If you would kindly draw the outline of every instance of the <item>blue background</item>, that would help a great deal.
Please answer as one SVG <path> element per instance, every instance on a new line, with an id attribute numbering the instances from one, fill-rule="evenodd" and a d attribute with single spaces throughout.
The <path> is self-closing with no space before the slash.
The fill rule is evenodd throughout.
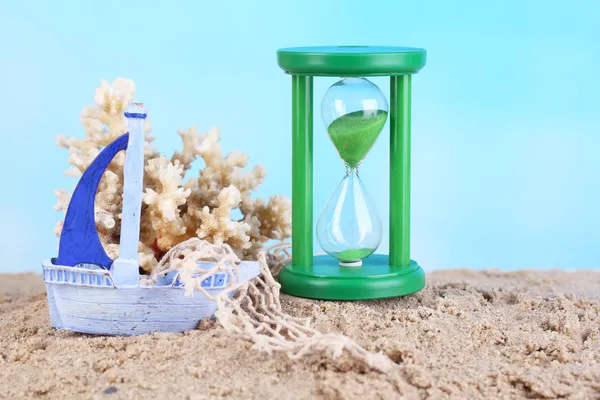
<path id="1" fill-rule="evenodd" d="M 413 80 L 412 256 L 427 269 L 459 267 L 542 268 L 600 268 L 600 101 L 600 1 L 581 1 L 382 1 L 376 2 L 307 0 L 300 2 L 278 1 L 206 1 L 0 2 L 0 132 L 2 188 L 0 199 L 0 271 L 38 270 L 40 259 L 56 255 L 57 242 L 52 231 L 61 214 L 52 210 L 54 188 L 72 189 L 76 181 L 61 174 L 66 168 L 67 152 L 55 146 L 55 134 L 83 135 L 78 116 L 82 106 L 93 103 L 93 94 L 101 79 L 132 78 L 138 86 L 137 98 L 148 106 L 160 150 L 169 155 L 181 145 L 175 130 L 197 124 L 204 132 L 214 125 L 220 126 L 225 150 L 241 150 L 266 167 L 269 176 L 257 195 L 291 192 L 290 79 L 276 66 L 276 50 L 281 47 L 308 45 L 402 45 L 427 48 L 428 64 Z M 315 219 L 343 175 L 343 167 L 326 134 L 318 113 L 320 98 L 335 79 L 318 79 L 315 83 Z M 388 134 L 386 129 L 362 167 L 362 177 L 376 202 L 383 220 L 387 220 Z M 387 79 L 373 79 L 389 95 Z M 387 232 L 379 250 L 387 251 Z"/>

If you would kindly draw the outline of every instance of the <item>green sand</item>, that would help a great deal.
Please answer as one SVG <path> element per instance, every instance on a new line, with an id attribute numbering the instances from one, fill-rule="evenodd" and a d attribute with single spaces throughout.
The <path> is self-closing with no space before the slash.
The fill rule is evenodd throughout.
<path id="1" fill-rule="evenodd" d="M 371 249 L 349 249 L 335 254 L 335 258 L 343 262 L 352 262 L 360 260 L 372 254 L 373 250 Z"/>
<path id="2" fill-rule="evenodd" d="M 364 158 L 374 144 L 384 125 L 387 119 L 387 112 L 379 109 L 375 113 L 367 114 L 362 110 L 346 114 L 334 120 L 329 126 L 327 130 L 331 139 L 338 151 L 342 159 L 352 168 L 356 167 Z"/>

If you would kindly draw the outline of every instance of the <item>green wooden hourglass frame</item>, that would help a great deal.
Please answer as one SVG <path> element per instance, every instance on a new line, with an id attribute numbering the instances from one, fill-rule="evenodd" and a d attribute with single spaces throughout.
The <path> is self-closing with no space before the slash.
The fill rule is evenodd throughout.
<path id="1" fill-rule="evenodd" d="M 280 272 L 279 279 L 283 292 L 300 297 L 336 300 L 358 300 L 395 297 L 417 292 L 425 286 L 425 274 L 417 263 L 410 259 L 410 147 L 411 75 L 418 72 L 426 63 L 426 50 L 417 48 L 356 46 L 308 47 L 279 49 L 277 53 L 279 66 L 292 77 L 292 110 L 293 160 L 292 183 L 292 261 Z M 327 255 L 313 256 L 313 76 L 340 77 L 340 81 L 330 87 L 323 99 L 321 111 L 329 135 L 346 167 L 346 175 L 321 214 L 317 224 L 317 239 Z M 380 133 L 388 117 L 388 103 L 378 87 L 365 78 L 375 76 L 390 76 L 390 166 L 389 255 L 374 254 L 381 240 L 381 223 L 370 198 L 358 176 L 358 166 L 366 156 Z"/>

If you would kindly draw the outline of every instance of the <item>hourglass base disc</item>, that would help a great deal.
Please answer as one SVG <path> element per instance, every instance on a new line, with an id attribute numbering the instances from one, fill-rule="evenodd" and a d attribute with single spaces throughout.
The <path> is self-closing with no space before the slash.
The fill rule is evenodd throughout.
<path id="1" fill-rule="evenodd" d="M 279 274 L 279 281 L 282 286 L 281 290 L 285 293 L 300 297 L 328 300 L 360 300 L 377 299 L 403 296 L 417 292 L 425 287 L 425 273 L 414 260 L 408 267 L 389 266 L 389 259 L 387 255 L 374 254 L 364 259 L 361 267 L 341 267 L 335 258 L 328 256 L 314 256 L 312 266 L 301 266 L 288 264 Z"/>

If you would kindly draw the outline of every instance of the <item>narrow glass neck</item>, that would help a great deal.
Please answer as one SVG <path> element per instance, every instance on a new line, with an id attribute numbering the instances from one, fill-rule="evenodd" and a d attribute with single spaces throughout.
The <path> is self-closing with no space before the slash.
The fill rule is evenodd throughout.
<path id="1" fill-rule="evenodd" d="M 358 177 L 358 166 L 361 164 L 358 164 L 353 167 L 346 163 L 345 162 L 346 173 L 345 173 L 347 177 L 353 173 L 357 175 Z"/>

